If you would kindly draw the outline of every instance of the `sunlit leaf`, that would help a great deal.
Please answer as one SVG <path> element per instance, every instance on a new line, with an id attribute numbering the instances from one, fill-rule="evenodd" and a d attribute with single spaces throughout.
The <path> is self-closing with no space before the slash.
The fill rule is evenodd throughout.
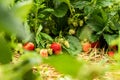
<path id="1" fill-rule="evenodd" d="M 100 6 L 105 7 L 113 5 L 113 0 L 97 0 L 97 4 Z"/>
<path id="2" fill-rule="evenodd" d="M 76 60 L 77 59 L 68 55 L 59 55 L 57 56 L 52 56 L 47 59 L 42 60 L 44 61 L 44 62 L 49 64 L 50 65 L 54 67 L 60 72 L 64 74 L 71 75 L 72 77 L 76 77 L 77 76 L 81 66 L 83 65 L 83 62 L 78 62 L 80 61 Z"/>
<path id="3" fill-rule="evenodd" d="M 24 28 L 21 21 L 20 21 L 14 16 L 13 15 L 11 11 L 6 10 L 6 8 L 4 8 L 4 7 L 0 5 L 0 31 L 4 31 L 8 33 L 15 34 L 20 37 L 22 38 L 26 38 L 28 36 L 25 32 Z"/>
<path id="4" fill-rule="evenodd" d="M 12 5 L 13 5 L 15 0 L 0 0 L 0 5 L 5 6 L 3 7 L 7 8 Z"/>
<path id="5" fill-rule="evenodd" d="M 78 2 L 74 2 L 73 4 L 75 8 L 77 8 L 82 9 L 87 6 L 90 2 L 86 1 L 76 1 Z"/>
<path id="6" fill-rule="evenodd" d="M 27 17 L 28 13 L 29 13 L 32 6 L 32 0 L 26 0 L 28 1 L 24 1 L 16 3 L 12 10 L 13 10 L 13 11 L 15 15 L 16 16 L 20 18 L 21 20 L 25 20 Z"/>
<path id="7" fill-rule="evenodd" d="M 12 58 L 12 54 L 10 49 L 10 45 L 9 45 L 1 34 L 0 35 L 0 63 L 4 64 L 9 63 L 11 62 Z"/>
<path id="8" fill-rule="evenodd" d="M 42 60 L 39 55 L 40 54 L 38 54 L 34 52 L 26 52 L 26 53 L 22 55 L 19 59 L 21 61 L 23 61 L 28 60 L 32 66 L 33 65 L 38 64 L 42 62 Z"/>

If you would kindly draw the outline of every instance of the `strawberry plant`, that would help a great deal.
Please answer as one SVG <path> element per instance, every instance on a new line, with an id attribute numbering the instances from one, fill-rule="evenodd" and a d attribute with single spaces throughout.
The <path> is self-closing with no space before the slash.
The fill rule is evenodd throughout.
<path id="1" fill-rule="evenodd" d="M 63 74 L 72 76 L 70 80 L 76 79 L 77 80 L 94 80 L 92 79 L 108 80 L 104 72 L 111 72 L 115 70 L 119 71 L 120 49 L 119 35 L 120 35 L 119 29 L 120 25 L 120 0 L 8 0 L 1 0 L 0 3 L 0 41 L 1 39 L 0 46 L 0 75 L 0 80 L 17 80 L 15 79 L 24 80 L 41 80 L 41 72 L 45 72 L 40 69 L 41 62 L 46 63 L 54 67 Z M 81 54 L 89 52 L 91 54 Z M 113 62 L 116 64 L 109 64 Z M 74 65 L 70 64 L 74 62 Z M 85 60 L 83 60 L 85 56 Z M 110 75 L 110 79 L 112 79 Z"/>

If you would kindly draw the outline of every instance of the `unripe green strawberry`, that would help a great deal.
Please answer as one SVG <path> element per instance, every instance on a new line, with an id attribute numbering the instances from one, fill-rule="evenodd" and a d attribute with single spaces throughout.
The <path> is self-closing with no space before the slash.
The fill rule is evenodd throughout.
<path id="1" fill-rule="evenodd" d="M 60 43 L 64 43 L 64 39 L 63 38 L 59 38 L 58 41 Z"/>
<path id="2" fill-rule="evenodd" d="M 69 32 L 70 36 L 71 35 L 75 34 L 75 29 L 70 29 Z"/>
<path id="3" fill-rule="evenodd" d="M 52 55 L 53 54 L 52 49 L 48 48 L 50 49 L 47 49 L 49 55 Z"/>
<path id="4" fill-rule="evenodd" d="M 48 50 L 50 48 L 51 44 L 47 44 L 46 47 Z"/>
<path id="5" fill-rule="evenodd" d="M 70 46 L 70 45 L 68 41 L 66 40 L 65 39 L 64 44 L 68 49 Z"/>
<path id="6" fill-rule="evenodd" d="M 74 27 L 78 27 L 78 23 L 77 20 L 73 21 L 72 23 Z"/>
<path id="7" fill-rule="evenodd" d="M 59 55 L 62 50 L 61 45 L 62 44 L 60 44 L 56 42 L 55 42 L 51 44 L 50 48 L 52 49 L 53 53 L 57 55 L 58 53 Z"/>
<path id="8" fill-rule="evenodd" d="M 38 54 L 40 52 L 40 48 L 36 48 L 35 50 Z"/>
<path id="9" fill-rule="evenodd" d="M 85 15 L 84 20 L 87 21 L 88 17 L 86 16 Z"/>
<path id="10" fill-rule="evenodd" d="M 79 26 L 83 26 L 84 23 L 83 20 L 80 20 L 79 22 Z"/>
<path id="11" fill-rule="evenodd" d="M 68 25 L 73 24 L 71 23 L 75 20 L 72 18 L 68 18 Z"/>

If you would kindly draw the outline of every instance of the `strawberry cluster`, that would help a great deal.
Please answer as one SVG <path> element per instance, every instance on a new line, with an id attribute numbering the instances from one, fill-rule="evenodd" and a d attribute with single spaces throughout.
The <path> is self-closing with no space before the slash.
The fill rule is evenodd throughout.
<path id="1" fill-rule="evenodd" d="M 62 49 L 61 44 L 56 42 L 55 42 L 51 44 L 48 49 L 41 49 L 40 51 L 40 55 L 43 57 L 49 57 L 47 56 L 53 54 L 57 55 L 61 53 Z"/>

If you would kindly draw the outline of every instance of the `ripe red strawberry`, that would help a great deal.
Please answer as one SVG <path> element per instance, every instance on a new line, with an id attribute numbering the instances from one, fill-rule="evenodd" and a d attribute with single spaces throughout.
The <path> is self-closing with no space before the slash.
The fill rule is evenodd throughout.
<path id="1" fill-rule="evenodd" d="M 116 50 L 118 49 L 117 45 L 113 45 L 115 46 L 110 46 L 111 49 Z"/>
<path id="2" fill-rule="evenodd" d="M 60 54 L 61 50 L 62 50 L 61 46 L 62 45 L 56 42 L 55 42 L 53 43 L 52 43 L 50 47 L 52 50 L 54 54 Z"/>
<path id="3" fill-rule="evenodd" d="M 96 46 L 96 48 L 100 47 L 100 45 L 99 41 L 97 41 L 92 43 L 91 44 L 91 48 L 95 48 Z"/>
<path id="4" fill-rule="evenodd" d="M 48 57 L 48 53 L 47 49 L 41 49 L 40 51 L 40 55 L 43 57 Z"/>
<path id="5" fill-rule="evenodd" d="M 87 42 L 86 44 L 85 42 L 82 46 L 82 48 L 84 52 L 88 52 L 91 48 L 91 44 Z"/>
<path id="6" fill-rule="evenodd" d="M 108 56 L 113 57 L 114 56 L 114 52 L 113 51 L 109 51 L 108 54 Z"/>
<path id="7" fill-rule="evenodd" d="M 30 51 L 34 50 L 35 47 L 33 43 L 32 42 L 28 42 L 24 44 L 23 47 L 25 50 L 29 50 Z"/>

